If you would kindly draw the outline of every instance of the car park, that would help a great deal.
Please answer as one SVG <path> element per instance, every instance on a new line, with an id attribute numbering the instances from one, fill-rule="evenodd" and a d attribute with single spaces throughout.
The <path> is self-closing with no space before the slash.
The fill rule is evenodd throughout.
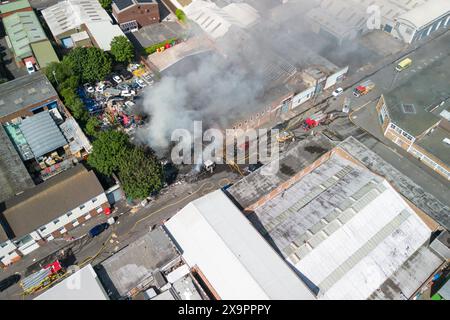
<path id="1" fill-rule="evenodd" d="M 122 70 L 120 73 L 121 77 L 126 80 L 129 80 L 133 78 L 133 74 L 129 71 L 125 70 Z"/>
<path id="2" fill-rule="evenodd" d="M 103 82 L 99 82 L 95 89 L 96 92 L 103 93 L 106 88 L 106 84 Z"/>
<path id="3" fill-rule="evenodd" d="M 123 97 L 130 97 L 135 95 L 137 93 L 133 90 L 125 89 L 126 90 L 122 90 L 121 95 Z"/>

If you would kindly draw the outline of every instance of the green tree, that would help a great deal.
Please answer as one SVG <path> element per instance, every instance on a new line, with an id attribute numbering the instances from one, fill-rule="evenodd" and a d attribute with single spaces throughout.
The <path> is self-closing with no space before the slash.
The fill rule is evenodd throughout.
<path id="1" fill-rule="evenodd" d="M 88 47 L 87 50 L 87 59 L 83 66 L 83 72 L 82 77 L 83 81 L 98 81 L 104 79 L 112 70 L 112 62 L 110 57 L 107 53 L 100 49 L 95 47 Z"/>
<path id="2" fill-rule="evenodd" d="M 73 75 L 72 69 L 66 64 L 61 62 L 51 62 L 45 69 L 45 73 L 47 77 L 53 85 L 56 88 L 64 82 L 65 80 Z"/>
<path id="3" fill-rule="evenodd" d="M 111 52 L 112 54 L 118 62 L 131 62 L 134 56 L 134 48 L 131 42 L 124 36 L 117 36 L 112 39 L 111 44 Z"/>
<path id="4" fill-rule="evenodd" d="M 101 3 L 102 8 L 109 11 L 111 10 L 112 0 L 99 0 L 100 5 Z"/>
<path id="5" fill-rule="evenodd" d="M 186 20 L 186 16 L 184 12 L 180 9 L 176 9 L 176 13 L 175 11 L 176 16 L 178 19 L 179 20 L 183 22 L 187 21 Z"/>
<path id="6" fill-rule="evenodd" d="M 123 161 L 129 150 L 128 135 L 118 131 L 109 130 L 100 132 L 97 136 L 97 139 L 92 143 L 93 149 L 88 159 L 89 164 L 102 174 L 110 176 L 113 172 L 117 172 L 119 168 L 119 164 Z"/>
<path id="7" fill-rule="evenodd" d="M 83 74 L 84 65 L 87 61 L 87 48 L 82 47 L 78 47 L 73 49 L 63 58 L 62 63 L 65 67 L 71 70 L 73 74 L 77 76 L 81 79 Z"/>
<path id="8" fill-rule="evenodd" d="M 161 190 L 164 180 L 162 166 L 153 155 L 147 155 L 141 147 L 133 147 L 121 161 L 119 171 L 119 180 L 120 180 L 124 191 L 127 196 L 134 199 L 141 199 L 147 197 L 153 192 Z"/>
<path id="9" fill-rule="evenodd" d="M 110 57 L 107 53 L 100 49 L 95 47 L 91 47 L 87 48 L 83 47 L 79 47 L 70 51 L 69 54 L 64 57 L 62 63 L 69 69 L 73 71 L 73 74 L 83 81 L 96 81 L 101 80 L 112 71 L 112 62 Z"/>
<path id="10" fill-rule="evenodd" d="M 85 130 L 88 135 L 92 137 L 96 137 L 99 132 L 98 132 L 101 125 L 101 124 L 100 120 L 96 117 L 90 117 L 87 121 L 86 123 Z"/>

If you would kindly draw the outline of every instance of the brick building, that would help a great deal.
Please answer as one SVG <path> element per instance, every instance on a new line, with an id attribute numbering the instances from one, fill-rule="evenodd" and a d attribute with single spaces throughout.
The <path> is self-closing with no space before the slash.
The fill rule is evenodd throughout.
<path id="1" fill-rule="evenodd" d="M 160 22 L 159 8 L 158 3 L 154 0 L 113 0 L 112 9 L 112 15 L 124 32 L 129 32 L 134 31 L 142 27 Z"/>
<path id="2" fill-rule="evenodd" d="M 73 168 L 65 171 L 31 189 L 27 190 L 4 202 L 3 208 L 0 212 L 0 267 L 12 263 L 21 257 L 35 250 L 47 242 L 60 237 L 68 231 L 83 223 L 90 218 L 103 212 L 109 205 L 105 192 L 93 171 L 89 171 L 80 164 Z"/>
<path id="3" fill-rule="evenodd" d="M 450 77 L 450 73 L 442 71 L 450 68 L 450 58 L 443 58 L 422 71 L 394 90 L 381 96 L 376 106 L 380 126 L 384 136 L 395 143 L 442 176 L 450 181 L 450 99 L 444 94 L 448 89 L 448 84 Z"/>

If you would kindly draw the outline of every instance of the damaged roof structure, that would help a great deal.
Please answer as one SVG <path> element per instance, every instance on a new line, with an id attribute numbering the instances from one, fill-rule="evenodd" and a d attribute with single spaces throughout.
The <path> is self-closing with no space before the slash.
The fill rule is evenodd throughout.
<path id="1" fill-rule="evenodd" d="M 444 226 L 448 228 L 448 209 L 423 191 L 418 197 L 416 186 L 406 177 L 398 179 L 401 174 L 351 136 L 334 148 L 323 149 L 309 161 L 305 161 L 303 152 L 299 152 L 308 143 L 304 141 L 280 159 L 280 172 L 289 168 L 290 175 L 284 177 L 277 174 L 271 181 L 261 174 L 261 168 L 226 190 L 243 209 L 254 226 L 284 259 L 297 270 L 304 282 L 322 299 L 409 299 L 415 292 L 441 264 L 443 259 L 427 246 L 435 224 L 428 226 L 421 218 L 425 215 L 420 209 Z M 402 195 L 418 207 L 411 206 Z M 430 201 L 437 204 L 429 210 Z M 288 165 L 288 161 L 295 164 L 293 169 Z M 429 197 L 428 201 L 424 201 L 423 197 Z M 404 194 L 410 191 L 409 198 Z"/>

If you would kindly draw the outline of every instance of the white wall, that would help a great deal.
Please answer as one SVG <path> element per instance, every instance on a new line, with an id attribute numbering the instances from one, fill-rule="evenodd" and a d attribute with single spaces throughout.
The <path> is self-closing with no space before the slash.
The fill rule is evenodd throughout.
<path id="1" fill-rule="evenodd" d="M 313 97 L 315 90 L 314 86 L 299 93 L 293 97 L 292 104 L 292 108 L 294 108 L 300 105 L 309 100 Z"/>
<path id="2" fill-rule="evenodd" d="M 326 83 L 324 87 L 324 89 L 327 89 L 332 86 L 336 84 L 338 78 L 344 75 L 348 72 L 348 68 L 349 68 L 348 66 L 344 68 L 331 75 L 327 78 Z"/>
<path id="3" fill-rule="evenodd" d="M 99 207 L 101 210 L 101 205 L 108 202 L 105 192 L 90 200 L 76 208 L 72 209 L 69 216 L 67 214 L 69 213 L 64 213 L 58 218 L 53 221 L 59 220 L 56 224 L 52 221 L 38 229 L 40 236 L 44 238 L 51 234 L 53 232 L 63 227 L 67 224 L 72 222 L 78 218 L 85 215 L 90 211 Z M 77 221 L 74 225 L 75 226 L 79 225 Z M 60 232 L 64 233 L 65 231 L 64 229 Z M 84 207 L 80 209 L 83 205 Z M 42 231 L 41 229 L 45 227 Z"/>
<path id="4" fill-rule="evenodd" d="M 8 240 L 2 243 L 1 242 L 0 251 L 0 257 L 4 257 L 0 260 L 4 265 L 8 265 L 11 261 L 13 259 L 17 257 L 18 257 L 17 253 L 15 252 L 16 246 L 12 241 Z"/>

